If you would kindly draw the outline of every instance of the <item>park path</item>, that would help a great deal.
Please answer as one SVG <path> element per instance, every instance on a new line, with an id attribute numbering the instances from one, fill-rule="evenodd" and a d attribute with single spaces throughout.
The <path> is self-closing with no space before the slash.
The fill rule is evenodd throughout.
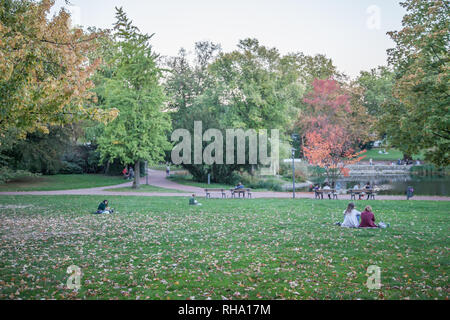
<path id="1" fill-rule="evenodd" d="M 136 196 L 159 197 L 189 197 L 194 193 L 198 196 L 204 196 L 204 189 L 198 187 L 183 185 L 177 183 L 166 179 L 166 174 L 164 171 L 152 170 L 149 169 L 149 183 L 150 185 L 162 188 L 175 190 L 178 192 L 132 192 L 114 191 L 114 189 L 128 187 L 132 187 L 132 182 L 127 182 L 119 185 L 73 190 L 45 191 L 11 192 L 0 192 L 0 195 L 14 195 L 12 196 L 25 195 L 45 196 L 54 195 L 83 195 L 106 196 Z M 286 192 L 270 192 L 253 192 L 253 198 L 292 198 L 292 193 Z M 411 199 L 414 200 L 450 201 L 450 197 L 438 196 L 415 196 Z M 378 195 L 376 200 L 406 200 L 405 196 Z M 313 199 L 315 194 L 304 192 L 296 192 L 296 198 L 303 199 Z M 340 199 L 350 200 L 350 195 L 340 195 Z M 147 178 L 142 178 L 140 183 L 145 184 Z"/>

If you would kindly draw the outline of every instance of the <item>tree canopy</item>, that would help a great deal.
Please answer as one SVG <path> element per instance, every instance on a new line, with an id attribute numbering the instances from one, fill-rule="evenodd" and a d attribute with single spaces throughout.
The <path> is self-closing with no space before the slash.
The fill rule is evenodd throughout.
<path id="1" fill-rule="evenodd" d="M 429 160 L 439 166 L 445 166 L 450 164 L 450 99 L 449 91 L 450 71 L 449 43 L 450 17 L 450 2 L 446 0 L 431 1 L 427 0 L 408 0 L 400 4 L 408 11 L 402 22 L 403 30 L 388 33 L 397 45 L 388 51 L 389 63 L 394 67 L 395 75 L 395 84 L 392 92 L 398 102 L 384 104 L 380 121 L 383 126 L 382 130 L 386 132 L 390 143 L 410 155 L 418 153 L 422 150 L 426 150 L 426 155 Z"/>
<path id="2" fill-rule="evenodd" d="M 38 130 L 47 132 L 50 125 L 71 123 L 83 118 L 88 118 L 105 122 L 114 118 L 117 114 L 116 109 L 111 109 L 106 112 L 90 104 L 95 98 L 91 90 L 93 86 L 90 78 L 100 63 L 100 60 L 89 62 L 87 55 L 95 49 L 95 44 L 93 40 L 102 35 L 95 33 L 89 34 L 80 29 L 70 27 L 69 20 L 70 16 L 66 11 L 62 10 L 50 19 L 46 18 L 55 1 L 45 0 L 38 2 L 27 0 L 20 1 L 8 0 L 2 0 L 0 6 L 0 99 L 1 103 L 0 114 L 0 138 L 4 137 L 6 131 L 12 128 L 23 138 L 27 132 Z"/>

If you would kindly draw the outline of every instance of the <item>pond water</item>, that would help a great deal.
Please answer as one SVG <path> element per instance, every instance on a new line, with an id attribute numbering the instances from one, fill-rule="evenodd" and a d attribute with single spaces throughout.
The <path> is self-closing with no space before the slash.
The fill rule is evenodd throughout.
<path id="1" fill-rule="evenodd" d="M 341 188 L 348 189 L 353 188 L 353 186 L 357 184 L 364 186 L 369 181 L 377 187 L 381 189 L 377 194 L 386 195 L 404 195 L 408 186 L 412 186 L 414 189 L 414 194 L 417 195 L 444 196 L 450 196 L 450 176 L 428 176 L 406 175 L 405 176 L 371 177 L 346 178 L 339 181 Z"/>

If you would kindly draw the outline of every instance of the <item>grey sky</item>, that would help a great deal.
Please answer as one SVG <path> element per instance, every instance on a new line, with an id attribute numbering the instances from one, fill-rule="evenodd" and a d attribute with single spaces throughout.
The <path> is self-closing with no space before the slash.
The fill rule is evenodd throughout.
<path id="1" fill-rule="evenodd" d="M 73 5 L 74 19 L 85 26 L 95 26 L 109 29 L 114 21 L 114 6 L 122 6 L 128 15 L 143 32 L 155 34 L 152 43 L 156 51 L 163 55 L 176 55 L 181 47 L 191 50 L 195 41 L 208 40 L 221 44 L 224 51 L 230 51 L 236 48 L 237 40 L 249 37 L 255 37 L 264 45 L 277 47 L 282 53 L 302 51 L 306 54 L 322 53 L 333 59 L 339 69 L 354 78 L 360 71 L 386 64 L 386 49 L 393 47 L 393 43 L 385 32 L 400 29 L 402 17 L 405 13 L 396 0 L 228 0 L 224 1 L 208 0 L 166 0 L 162 1 L 148 0 L 70 0 Z M 58 7 L 64 4 L 64 0 L 57 0 Z"/>

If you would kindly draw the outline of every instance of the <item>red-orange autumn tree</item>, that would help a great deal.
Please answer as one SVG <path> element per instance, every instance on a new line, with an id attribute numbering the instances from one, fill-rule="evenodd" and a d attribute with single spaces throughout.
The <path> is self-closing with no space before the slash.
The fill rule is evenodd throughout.
<path id="1" fill-rule="evenodd" d="M 313 91 L 306 96 L 304 100 L 306 107 L 299 122 L 300 126 L 303 130 L 304 134 L 304 138 L 303 151 L 306 158 L 311 164 L 325 169 L 326 175 L 329 181 L 336 181 L 341 175 L 348 176 L 349 171 L 347 166 L 361 160 L 365 156 L 361 156 L 364 152 L 355 152 L 356 146 L 368 136 L 368 129 L 366 121 L 370 121 L 369 115 L 365 114 L 357 103 L 350 103 L 356 99 L 342 89 L 337 81 L 331 79 L 325 80 L 316 80 L 313 83 Z"/>
<path id="2" fill-rule="evenodd" d="M 326 176 L 328 180 L 334 182 L 341 176 L 348 176 L 349 172 L 348 165 L 361 161 L 360 160 L 365 157 L 360 155 L 366 151 L 359 152 L 355 152 L 351 145 L 351 141 L 347 138 L 349 137 L 345 130 L 339 126 L 326 124 L 322 127 L 309 132 L 306 135 L 306 144 L 303 148 L 304 154 L 310 163 L 325 169 Z"/>

